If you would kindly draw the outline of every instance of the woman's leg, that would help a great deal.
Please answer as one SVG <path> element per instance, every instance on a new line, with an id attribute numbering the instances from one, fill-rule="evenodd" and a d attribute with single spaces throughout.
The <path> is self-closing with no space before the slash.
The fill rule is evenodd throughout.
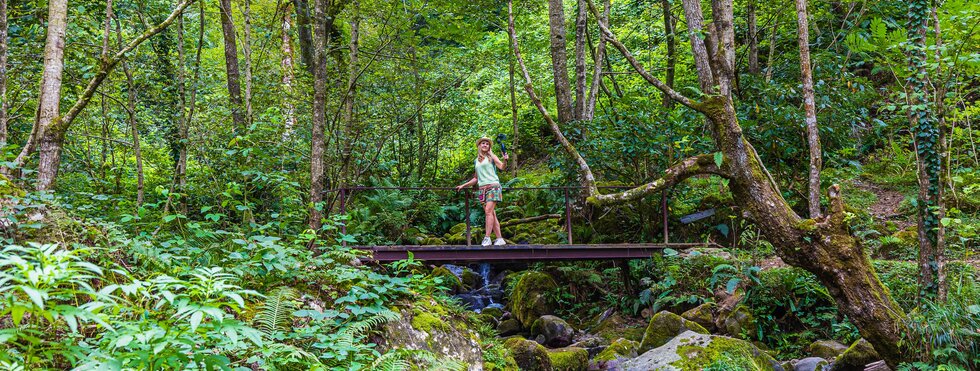
<path id="1" fill-rule="evenodd" d="M 484 204 L 485 218 L 485 236 L 489 237 L 494 230 L 496 222 L 496 217 L 494 209 L 496 202 L 494 201 L 489 201 Z"/>
<path id="2" fill-rule="evenodd" d="M 493 212 L 494 220 L 494 231 L 496 235 L 497 238 L 502 238 L 502 235 L 500 223 L 498 218 L 497 217 L 495 209 L 491 212 Z"/>

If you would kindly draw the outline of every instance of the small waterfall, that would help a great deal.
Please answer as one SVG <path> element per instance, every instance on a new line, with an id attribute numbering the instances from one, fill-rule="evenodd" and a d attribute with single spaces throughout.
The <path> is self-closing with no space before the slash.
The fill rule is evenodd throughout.
<path id="1" fill-rule="evenodd" d="M 469 267 L 464 267 L 453 265 L 445 265 L 444 267 L 452 272 L 462 279 L 467 275 L 471 275 L 468 277 L 479 276 L 479 280 L 469 280 L 472 284 L 470 291 L 457 294 L 455 296 L 462 300 L 473 311 L 480 312 L 486 307 L 504 308 L 500 301 L 502 300 L 503 292 L 500 288 L 500 283 L 491 281 L 492 267 L 489 263 L 481 263 L 477 265 Z"/>

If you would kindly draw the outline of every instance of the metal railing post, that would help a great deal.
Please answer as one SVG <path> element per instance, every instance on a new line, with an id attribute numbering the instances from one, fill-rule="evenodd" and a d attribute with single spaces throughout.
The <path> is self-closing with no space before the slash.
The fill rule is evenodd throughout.
<path id="1" fill-rule="evenodd" d="M 469 191 L 464 191 L 465 205 L 465 217 L 464 215 L 466 226 L 466 245 L 471 247 L 471 223 L 470 212 L 471 214 Z"/>
<path id="2" fill-rule="evenodd" d="M 568 243 L 573 245 L 573 243 L 570 214 L 570 207 L 568 189 L 567 187 L 564 187 L 564 201 L 566 225 Z"/>

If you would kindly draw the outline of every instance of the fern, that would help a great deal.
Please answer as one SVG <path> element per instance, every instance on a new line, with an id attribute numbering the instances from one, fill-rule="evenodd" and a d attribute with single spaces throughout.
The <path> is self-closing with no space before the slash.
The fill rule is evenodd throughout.
<path id="1" fill-rule="evenodd" d="M 296 290 L 290 287 L 280 287 L 275 289 L 267 296 L 262 308 L 261 312 L 257 314 L 256 319 L 259 328 L 265 336 L 272 337 L 274 333 L 280 329 L 287 327 L 290 322 L 293 313 L 297 308 L 296 298 L 299 296 Z"/>

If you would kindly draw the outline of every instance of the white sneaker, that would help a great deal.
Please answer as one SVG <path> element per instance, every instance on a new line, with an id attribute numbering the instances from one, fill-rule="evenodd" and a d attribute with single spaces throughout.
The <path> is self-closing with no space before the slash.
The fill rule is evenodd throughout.
<path id="1" fill-rule="evenodd" d="M 506 245 L 506 241 L 502 238 L 497 238 L 494 243 L 494 246 L 501 246 Z"/>
<path id="2" fill-rule="evenodd" d="M 489 236 L 485 236 L 485 237 L 482 241 L 481 245 L 484 246 L 490 246 L 491 244 L 491 239 Z"/>

